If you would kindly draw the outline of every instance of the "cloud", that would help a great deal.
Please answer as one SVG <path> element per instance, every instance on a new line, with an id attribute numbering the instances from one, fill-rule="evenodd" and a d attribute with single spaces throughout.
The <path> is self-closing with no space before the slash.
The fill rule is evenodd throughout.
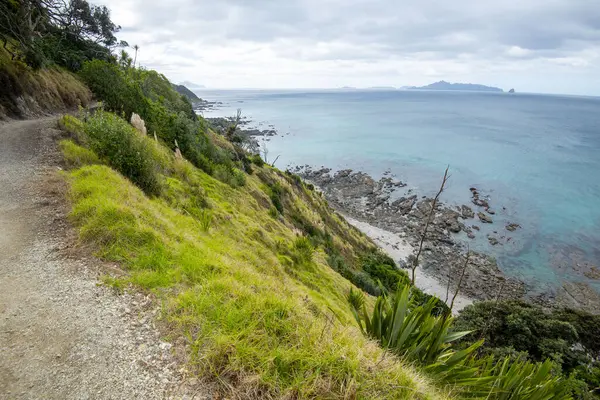
<path id="1" fill-rule="evenodd" d="M 600 8 L 595 0 L 505 0 L 501 2 L 474 0 L 457 0 L 450 2 L 435 0 L 288 0 L 172 0 L 168 2 L 152 0 L 102 0 L 113 11 L 113 19 L 124 28 L 119 37 L 141 47 L 138 59 L 148 67 L 159 68 L 174 80 L 192 80 L 214 87 L 320 87 L 423 84 L 435 77 L 512 87 L 514 82 L 524 83 L 520 90 L 600 94 Z M 556 76 L 565 76 L 561 82 Z"/>

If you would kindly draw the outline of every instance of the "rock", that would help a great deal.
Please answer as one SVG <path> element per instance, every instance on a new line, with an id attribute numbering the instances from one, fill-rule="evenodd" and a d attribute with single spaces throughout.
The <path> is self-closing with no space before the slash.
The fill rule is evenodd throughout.
<path id="1" fill-rule="evenodd" d="M 507 230 L 512 232 L 516 230 L 518 228 L 520 228 L 520 225 L 515 223 L 509 223 L 506 227 Z"/>
<path id="2" fill-rule="evenodd" d="M 493 223 L 493 222 L 492 218 L 482 212 L 478 212 L 477 215 L 480 220 L 484 223 Z"/>
<path id="3" fill-rule="evenodd" d="M 489 208 L 489 204 L 487 201 L 487 200 L 476 198 L 475 197 L 472 201 L 472 203 L 480 207 Z"/>
<path id="4" fill-rule="evenodd" d="M 393 209 L 397 209 L 397 210 L 400 214 L 405 215 L 409 213 L 412 209 L 416 203 L 417 199 L 417 195 L 413 195 L 408 198 L 403 197 L 395 201 L 391 205 Z"/>
<path id="5" fill-rule="evenodd" d="M 462 204 L 461 209 L 462 218 L 466 219 L 470 218 L 474 218 L 475 215 L 473 210 L 469 207 L 465 205 L 463 205 Z"/>

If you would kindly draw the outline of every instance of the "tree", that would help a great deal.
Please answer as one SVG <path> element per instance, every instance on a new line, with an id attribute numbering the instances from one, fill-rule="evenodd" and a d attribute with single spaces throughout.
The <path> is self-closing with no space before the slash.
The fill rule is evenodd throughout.
<path id="1" fill-rule="evenodd" d="M 4 46 L 12 55 L 12 59 L 19 58 L 34 68 L 40 67 L 47 62 L 53 62 L 73 70 L 80 69 L 84 61 L 97 58 L 107 60 L 111 59 L 111 50 L 127 43 L 118 41 L 115 35 L 121 28 L 111 21 L 108 7 L 91 5 L 85 0 L 1 0 L 0 5 L 0 37 Z"/>
<path id="2" fill-rule="evenodd" d="M 134 51 L 135 49 L 135 54 L 133 64 L 134 69 L 136 66 L 137 56 L 139 48 L 139 47 L 137 44 L 133 46 Z"/>

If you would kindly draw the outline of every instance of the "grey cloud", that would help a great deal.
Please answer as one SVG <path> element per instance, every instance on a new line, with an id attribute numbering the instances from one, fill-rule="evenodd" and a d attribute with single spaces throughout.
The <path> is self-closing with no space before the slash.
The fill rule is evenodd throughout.
<path id="1" fill-rule="evenodd" d="M 210 1 L 176 0 L 168 2 L 153 0 L 135 0 L 144 26 L 126 26 L 124 32 L 153 29 L 159 33 L 151 39 L 156 42 L 167 41 L 174 37 L 199 44 L 226 45 L 231 41 L 244 41 L 271 45 L 280 56 L 307 59 L 329 59 L 334 60 L 387 58 L 391 56 L 408 56 L 421 53 L 435 54 L 441 58 L 451 58 L 467 54 L 490 58 L 501 57 L 505 48 L 516 46 L 529 51 L 523 58 L 546 57 L 564 57 L 574 52 L 598 46 L 600 39 L 600 8 L 595 0 L 507 0 L 496 2 L 477 0 L 457 0 L 450 2 L 435 0 L 408 1 L 386 0 L 285 0 L 214 0 Z M 348 46 L 332 46 L 330 53 L 310 50 L 318 43 L 346 43 Z M 293 47 L 280 46 L 276 43 L 284 39 Z"/>

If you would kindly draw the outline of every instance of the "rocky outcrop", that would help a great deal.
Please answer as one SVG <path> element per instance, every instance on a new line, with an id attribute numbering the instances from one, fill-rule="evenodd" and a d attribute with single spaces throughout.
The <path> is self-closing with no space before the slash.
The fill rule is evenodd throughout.
<path id="1" fill-rule="evenodd" d="M 294 169 L 301 176 L 321 189 L 332 206 L 347 215 L 403 237 L 413 248 L 417 247 L 432 205 L 432 198 L 420 198 L 409 190 L 402 197 L 394 198 L 394 190 L 407 186 L 388 175 L 377 181 L 365 173 L 343 170 L 334 173 L 328 168 L 314 169 L 307 166 Z M 454 235 L 464 231 L 469 238 L 475 238 L 475 234 L 480 228 L 476 225 L 464 225 L 464 221 L 475 217 L 475 212 L 471 207 L 464 205 L 454 209 L 438 203 L 431 223 L 429 227 L 422 257 L 424 270 L 445 282 L 450 275 L 451 284 L 456 285 L 455 279 L 460 275 L 457 271 L 464 262 L 465 248 Z M 507 278 L 498 267 L 494 259 L 480 253 L 472 252 L 471 260 L 463 282 L 463 294 L 476 299 L 494 299 L 502 286 L 503 296 L 510 298 L 522 298 L 525 294 L 525 285 L 517 280 Z M 477 212 L 480 219 L 491 222 L 491 218 L 487 212 Z M 490 244 L 500 244 L 499 239 L 493 238 Z"/>
<path id="2" fill-rule="evenodd" d="M 478 212 L 477 215 L 480 221 L 484 223 L 489 223 L 489 224 L 493 223 L 493 221 L 491 217 L 486 214 L 482 212 Z"/>

